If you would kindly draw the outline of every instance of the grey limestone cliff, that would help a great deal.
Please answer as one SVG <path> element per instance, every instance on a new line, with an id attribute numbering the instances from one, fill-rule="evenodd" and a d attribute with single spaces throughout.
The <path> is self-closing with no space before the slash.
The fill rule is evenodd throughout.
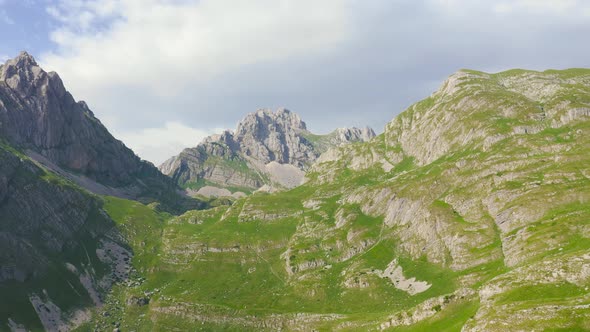
<path id="1" fill-rule="evenodd" d="M 180 185 L 206 194 L 213 187 L 246 192 L 265 187 L 291 188 L 301 183 L 304 173 L 319 156 L 329 148 L 338 145 L 370 140 L 376 135 L 371 128 L 341 128 L 327 135 L 315 135 L 308 131 L 306 125 L 297 114 L 283 108 L 274 112 L 265 108 L 249 114 L 239 123 L 235 132 L 226 131 L 219 135 L 214 135 L 207 138 L 195 148 L 186 149 L 179 155 L 171 158 L 160 166 L 160 170 L 174 179 Z"/>
<path id="2" fill-rule="evenodd" d="M 13 146 L 24 151 L 35 160 L 48 164 L 62 174 L 71 174 L 70 179 L 92 192 L 105 193 L 96 188 L 111 187 L 110 193 L 119 196 L 131 198 L 141 198 L 145 201 L 166 200 L 170 206 L 185 200 L 176 194 L 176 186 L 150 163 L 142 160 L 119 140 L 115 139 L 94 115 L 85 102 L 75 100 L 65 87 L 57 73 L 44 71 L 29 53 L 24 52 L 0 66 L 0 136 Z"/>

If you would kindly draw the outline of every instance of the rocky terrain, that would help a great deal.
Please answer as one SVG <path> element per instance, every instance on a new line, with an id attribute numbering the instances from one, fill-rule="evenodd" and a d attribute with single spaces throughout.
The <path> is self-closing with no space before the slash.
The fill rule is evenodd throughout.
<path id="1" fill-rule="evenodd" d="M 263 187 L 266 191 L 283 188 L 292 188 L 302 183 L 305 172 L 321 154 L 330 148 L 354 142 L 368 141 L 376 135 L 371 128 L 340 128 L 327 135 L 315 135 L 308 131 L 306 125 L 298 115 L 285 109 L 280 109 L 275 112 L 266 109 L 249 114 L 239 123 L 235 132 L 226 131 L 219 135 L 214 135 L 207 138 L 195 148 L 185 149 L 180 155 L 173 157 L 162 164 L 158 169 L 173 178 L 176 183 L 192 192 L 208 196 L 242 196 Z"/>
<path id="2" fill-rule="evenodd" d="M 24 52 L 0 66 L 0 136 L 13 146 L 26 152 L 28 156 L 93 192 L 141 200 L 147 203 L 158 200 L 167 204 L 169 209 L 178 209 L 183 205 L 196 207 L 176 192 L 176 185 L 162 174 L 150 163 L 142 160 L 138 157 L 120 141 L 114 138 L 95 116 L 84 101 L 76 101 L 66 89 L 57 73 L 44 71 L 28 53 Z"/>

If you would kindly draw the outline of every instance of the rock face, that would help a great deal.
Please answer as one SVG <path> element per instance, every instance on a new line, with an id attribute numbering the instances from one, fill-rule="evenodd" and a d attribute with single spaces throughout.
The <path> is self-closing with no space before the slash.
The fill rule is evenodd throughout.
<path id="1" fill-rule="evenodd" d="M 206 185 L 237 190 L 252 191 L 264 186 L 292 188 L 301 182 L 305 170 L 328 148 L 354 142 L 368 141 L 376 135 L 371 128 L 341 128 L 328 135 L 314 135 L 307 130 L 306 125 L 298 115 L 285 109 L 280 109 L 275 112 L 266 109 L 249 114 L 239 123 L 235 132 L 226 131 L 219 135 L 210 136 L 195 148 L 185 149 L 181 154 L 166 161 L 159 167 L 162 172 L 172 177 L 179 185 L 197 190 Z M 290 165 L 295 167 L 278 167 L 276 165 Z"/>
<path id="2" fill-rule="evenodd" d="M 138 157 L 120 141 L 115 139 L 94 115 L 83 101 L 76 102 L 72 96 L 65 88 L 57 73 L 44 71 L 28 53 L 24 52 L 17 57 L 8 61 L 0 67 L 0 137 L 6 140 L 15 147 L 32 152 L 31 157 L 41 156 L 63 170 L 83 176 L 102 185 L 120 189 L 121 196 L 136 198 L 142 197 L 147 201 L 175 195 L 175 185 L 149 162 L 143 161 Z M 91 191 L 95 188 L 82 181 L 78 183 Z"/>
<path id="3" fill-rule="evenodd" d="M 299 167 L 305 167 L 308 162 L 314 157 L 314 152 L 312 146 L 306 143 L 299 134 L 307 129 L 304 122 L 300 119 L 298 115 L 285 109 L 280 109 L 274 113 L 268 110 L 263 110 L 249 114 L 239 123 L 236 131 L 234 140 L 240 150 L 245 156 L 250 157 L 265 164 L 274 161 L 283 164 L 292 164 Z"/>
<path id="4" fill-rule="evenodd" d="M 10 60 L 0 67 L 0 133 L 14 145 L 35 150 L 60 166 L 85 174 L 101 182 L 116 186 L 132 183 L 132 173 L 141 166 L 140 160 L 119 141 L 115 140 L 95 117 L 84 102 L 77 102 L 66 90 L 59 76 L 54 72 L 47 73 L 39 67 L 33 58 L 26 53 L 21 53 L 17 58 Z"/>

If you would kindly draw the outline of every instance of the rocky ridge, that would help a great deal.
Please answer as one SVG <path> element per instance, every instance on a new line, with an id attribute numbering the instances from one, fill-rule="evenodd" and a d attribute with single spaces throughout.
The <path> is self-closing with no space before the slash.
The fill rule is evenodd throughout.
<path id="1" fill-rule="evenodd" d="M 181 154 L 166 161 L 158 169 L 173 178 L 178 184 L 203 194 L 214 192 L 213 188 L 223 188 L 232 192 L 249 192 L 262 188 L 292 188 L 301 183 L 305 172 L 320 154 L 333 147 L 354 142 L 368 141 L 376 135 L 371 128 L 341 128 L 328 135 L 314 135 L 308 131 L 306 125 L 297 114 L 285 109 L 278 109 L 275 113 L 267 109 L 262 109 L 247 115 L 239 124 L 235 132 L 227 131 L 207 138 L 195 148 L 185 149 Z"/>
<path id="2" fill-rule="evenodd" d="M 75 100 L 65 87 L 57 72 L 45 72 L 29 53 L 24 52 L 0 66 L 0 136 L 13 146 L 24 151 L 32 158 L 54 168 L 59 173 L 72 175 L 69 179 L 95 193 L 97 188 L 108 187 L 113 195 L 131 198 L 140 198 L 146 202 L 158 200 L 165 201 L 170 207 L 189 202 L 176 193 L 176 185 L 162 174 L 150 163 L 142 160 L 138 157 L 120 141 L 114 138 L 94 115 L 85 102 Z"/>

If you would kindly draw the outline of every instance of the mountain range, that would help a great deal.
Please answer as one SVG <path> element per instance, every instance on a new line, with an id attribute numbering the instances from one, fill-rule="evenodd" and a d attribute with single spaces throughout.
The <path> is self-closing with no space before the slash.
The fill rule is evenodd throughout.
<path id="1" fill-rule="evenodd" d="M 84 102 L 78 102 L 67 92 L 57 74 L 44 72 L 25 52 L 0 67 L 0 317 L 0 330 L 101 331 L 231 330 L 236 331 L 378 331 L 582 331 L 590 329 L 590 173 L 588 169 L 590 142 L 590 69 L 534 71 L 513 70 L 492 74 L 467 69 L 454 73 L 434 93 L 393 118 L 378 137 L 369 129 L 340 129 L 328 135 L 313 135 L 294 112 L 262 110 L 246 115 L 235 131 L 213 136 L 164 163 L 159 170 L 112 137 Z M 231 194 L 233 199 L 218 199 L 201 197 Z"/>

